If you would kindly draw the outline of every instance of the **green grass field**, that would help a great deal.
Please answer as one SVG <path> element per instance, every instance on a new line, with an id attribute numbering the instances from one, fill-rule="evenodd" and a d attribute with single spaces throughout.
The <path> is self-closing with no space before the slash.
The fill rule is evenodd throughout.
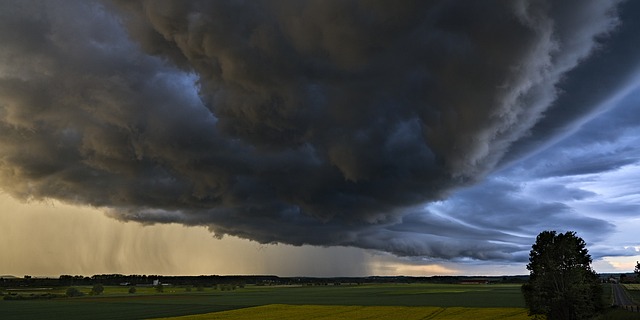
<path id="1" fill-rule="evenodd" d="M 153 287 L 138 287 L 135 294 L 128 294 L 128 287 L 106 286 L 103 294 L 98 296 L 87 295 L 76 298 L 59 298 L 48 300 L 0 301 L 0 320 L 23 319 L 146 319 L 180 317 L 176 319 L 299 319 L 442 319 L 528 319 L 519 285 L 459 285 L 437 284 L 386 284 L 379 285 L 280 287 L 249 286 L 231 291 L 223 291 L 210 288 L 198 291 L 193 287 L 190 292 L 184 287 L 165 287 L 163 293 L 157 293 Z M 64 294 L 67 288 L 14 289 L 0 291 L 26 295 L 48 293 Z M 640 314 L 618 309 L 611 309 L 598 320 L 619 319 L 640 319 Z M 603 299 L 609 304 L 611 299 L 610 286 L 605 284 Z M 85 294 L 90 293 L 91 287 L 76 287 Z M 634 287 L 629 287 L 631 293 L 640 292 Z"/>
<path id="2" fill-rule="evenodd" d="M 157 318 L 199 314 L 271 305 L 359 306 L 376 307 L 423 307 L 428 306 L 449 308 L 456 307 L 479 308 L 523 308 L 524 304 L 519 285 L 449 285 L 427 284 L 386 284 L 384 285 L 288 287 L 266 287 L 250 286 L 232 291 L 223 291 L 207 288 L 202 292 L 193 290 L 189 292 L 179 287 L 168 287 L 160 294 L 155 292 L 153 288 L 138 288 L 137 294 L 127 294 L 127 287 L 105 287 L 105 294 L 98 296 L 87 296 L 75 298 L 63 298 L 48 300 L 12 301 L 0 301 L 0 319 L 124 319 Z M 81 291 L 88 293 L 91 287 L 78 287 Z M 60 288 L 57 292 L 64 292 L 67 288 Z"/>

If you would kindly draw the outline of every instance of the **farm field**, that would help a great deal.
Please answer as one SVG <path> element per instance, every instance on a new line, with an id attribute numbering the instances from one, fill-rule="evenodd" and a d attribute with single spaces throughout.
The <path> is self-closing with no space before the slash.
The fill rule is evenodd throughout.
<path id="1" fill-rule="evenodd" d="M 640 303 L 640 284 L 623 284 L 623 285 L 629 294 L 636 304 Z"/>
<path id="2" fill-rule="evenodd" d="M 280 287 L 267 287 L 251 286 L 231 291 L 223 291 L 207 288 L 203 291 L 195 291 L 187 292 L 185 288 L 175 287 L 166 287 L 164 293 L 154 293 L 151 288 L 140 288 L 136 294 L 127 294 L 125 288 L 115 287 L 105 287 L 105 294 L 98 296 L 88 296 L 73 298 L 61 298 L 49 300 L 7 301 L 0 300 L 0 319 L 35 319 L 39 318 L 56 319 L 124 319 L 158 318 L 200 314 L 271 305 L 302 305 L 329 306 L 406 307 L 430 307 L 451 308 L 455 307 L 478 308 L 524 308 L 524 302 L 520 290 L 520 285 L 451 285 L 429 284 L 385 284 L 378 285 Z M 78 288 L 87 293 L 90 288 Z"/>
<path id="3" fill-rule="evenodd" d="M 335 319 L 347 319 L 351 320 L 370 319 L 390 320 L 395 319 L 417 320 L 424 319 L 442 320 L 467 319 L 488 320 L 499 319 L 510 320 L 529 319 L 526 308 L 491 308 L 437 307 L 412 307 L 390 306 L 332 306 L 310 305 L 267 305 L 236 310 L 213 313 L 179 317 L 165 318 L 161 320 L 229 320 L 254 319 L 258 316 L 263 320 L 296 319 L 328 320 Z"/>

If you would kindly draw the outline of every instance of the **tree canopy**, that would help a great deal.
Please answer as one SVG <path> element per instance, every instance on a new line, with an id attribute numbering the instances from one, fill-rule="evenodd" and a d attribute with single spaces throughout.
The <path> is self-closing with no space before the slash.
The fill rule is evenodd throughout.
<path id="1" fill-rule="evenodd" d="M 576 319 L 589 319 L 603 308 L 601 295 L 602 289 L 597 276 L 591 267 L 592 260 L 586 247 L 586 243 L 572 231 L 558 234 L 554 231 L 543 231 L 538 235 L 530 253 L 529 263 L 526 268 L 530 271 L 530 279 L 522 288 L 531 315 L 546 315 L 548 320 L 561 319 L 569 320 Z"/>
<path id="2" fill-rule="evenodd" d="M 66 296 L 70 297 L 74 297 L 83 296 L 84 294 L 76 288 L 74 287 L 69 287 L 66 291 Z"/>
<path id="3" fill-rule="evenodd" d="M 102 284 L 98 283 L 96 284 L 94 284 L 91 291 L 93 293 L 91 294 L 99 295 L 103 293 L 104 291 L 104 286 Z"/>

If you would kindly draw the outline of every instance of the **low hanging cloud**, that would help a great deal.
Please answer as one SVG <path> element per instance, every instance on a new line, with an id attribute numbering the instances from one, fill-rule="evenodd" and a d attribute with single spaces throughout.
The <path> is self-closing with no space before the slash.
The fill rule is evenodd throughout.
<path id="1" fill-rule="evenodd" d="M 470 2 L 299 1 L 41 1 L 0 1 L 0 188 L 19 199 L 51 199 L 103 208 L 114 218 L 145 223 L 177 223 L 208 226 L 216 235 L 230 234 L 265 243 L 357 246 L 403 255 L 451 259 L 522 260 L 516 253 L 529 241 L 503 230 L 488 230 L 414 209 L 425 203 L 445 199 L 454 189 L 480 181 L 516 149 L 519 155 L 537 145 L 528 135 L 557 99 L 564 76 L 589 59 L 624 22 L 618 21 L 618 1 L 496 1 Z M 561 125 L 587 115 L 572 109 Z M 563 105 L 555 105 L 552 112 L 562 113 Z"/>

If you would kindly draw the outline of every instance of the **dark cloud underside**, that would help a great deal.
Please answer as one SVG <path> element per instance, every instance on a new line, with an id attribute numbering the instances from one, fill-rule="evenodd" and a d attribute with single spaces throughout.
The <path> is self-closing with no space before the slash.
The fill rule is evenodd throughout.
<path id="1" fill-rule="evenodd" d="M 2 190 L 22 199 L 54 199 L 106 208 L 113 217 L 147 223 L 170 222 L 207 226 L 217 234 L 231 234 L 258 241 L 322 245 L 349 245 L 397 253 L 447 258 L 506 259 L 521 247 L 521 240 L 500 230 L 482 231 L 469 227 L 467 234 L 477 240 L 473 246 L 462 240 L 444 245 L 448 238 L 429 226 L 447 225 L 446 220 L 429 219 L 421 233 L 406 226 L 418 204 L 444 198 L 452 189 L 476 182 L 492 171 L 513 144 L 533 128 L 558 95 L 557 85 L 564 75 L 586 59 L 617 24 L 616 1 L 482 1 L 407 1 L 400 4 L 387 1 L 111 1 L 0 1 L 0 174 Z"/>

